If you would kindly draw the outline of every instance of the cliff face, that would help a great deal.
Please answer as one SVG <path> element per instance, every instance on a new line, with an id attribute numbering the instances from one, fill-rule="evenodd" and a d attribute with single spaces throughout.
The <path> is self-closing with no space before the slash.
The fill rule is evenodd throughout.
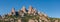
<path id="1" fill-rule="evenodd" d="M 55 19 L 50 18 L 44 13 L 36 11 L 36 9 L 32 8 L 32 6 L 29 7 L 29 10 L 26 9 L 24 5 L 23 8 L 21 10 L 17 11 L 16 12 L 14 8 L 13 7 L 11 13 L 4 16 L 4 19 L 2 16 L 1 22 L 4 22 L 2 21 L 7 22 L 59 22 L 59 20 L 57 19 L 53 20 Z"/>

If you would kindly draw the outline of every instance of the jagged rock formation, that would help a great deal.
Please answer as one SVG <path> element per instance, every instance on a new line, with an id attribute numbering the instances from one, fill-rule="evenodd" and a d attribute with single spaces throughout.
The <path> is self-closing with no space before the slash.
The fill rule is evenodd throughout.
<path id="1" fill-rule="evenodd" d="M 32 22 L 30 21 L 35 22 L 39 22 L 44 21 L 45 22 L 49 22 L 48 18 L 46 17 L 48 16 L 43 15 L 45 14 L 39 13 L 35 10 L 37 9 L 35 9 L 31 6 L 30 5 L 28 11 L 25 7 L 24 5 L 21 10 L 18 11 L 18 15 L 22 17 L 25 17 L 26 14 L 33 16 L 35 16 L 37 17 L 33 17 L 31 20 L 30 18 L 28 22 Z M 16 15 L 16 12 L 14 8 L 12 8 L 11 14 L 8 15 Z M 23 21 L 20 20 L 18 20 L 18 22 L 22 21 L 21 22 Z M 38 15 L 39 16 L 37 16 L 37 15 Z M 35 19 L 35 20 L 34 21 L 34 19 Z M 37 21 L 37 19 L 38 19 L 38 20 Z"/>
<path id="2" fill-rule="evenodd" d="M 27 12 L 25 6 L 23 6 L 21 10 L 25 13 Z"/>
<path id="3" fill-rule="evenodd" d="M 34 7 L 30 6 L 28 12 L 28 14 L 32 14 L 36 13 L 36 10 L 32 8 Z"/>
<path id="4" fill-rule="evenodd" d="M 16 14 L 15 9 L 16 8 L 12 8 L 11 14 L 15 15 Z"/>
<path id="5" fill-rule="evenodd" d="M 31 19 L 30 18 L 28 22 L 50 22 L 48 16 L 46 14 L 39 12 L 39 13 L 35 10 L 37 9 L 35 9 L 31 6 L 30 5 L 28 11 L 25 7 L 24 5 L 21 10 L 18 11 L 18 15 L 21 15 L 19 16 L 24 17 L 25 14 L 27 13 L 27 14 L 32 16 L 36 15 L 40 15 L 36 17 L 40 17 L 36 19 L 35 18 Z M 12 7 L 11 15 L 16 15 L 15 9 L 13 8 Z M 18 22 L 23 22 L 20 20 L 18 20 Z M 34 21 L 34 19 L 35 19 L 35 20 Z M 37 21 L 37 19 L 38 19 L 38 20 Z M 56 21 L 55 20 L 55 22 L 56 22 Z"/>
<path id="6" fill-rule="evenodd" d="M 15 8 L 12 8 L 11 13 L 10 11 L 9 16 L 12 15 L 16 15 L 16 13 Z"/>
<path id="7" fill-rule="evenodd" d="M 47 14 L 40 12 L 36 11 L 36 9 L 35 9 L 31 6 L 30 5 L 28 11 L 25 7 L 24 5 L 21 10 L 17 11 L 15 11 L 15 8 L 12 8 L 11 12 L 8 14 L 4 16 L 4 19 L 3 17 L 1 21 L 3 22 L 4 21 L 11 22 L 58 22 L 60 21 L 55 19 L 55 21 L 53 18 L 53 21 L 51 17 L 50 19 L 47 15 Z M 2 21 L 2 20 L 3 20 L 3 21 Z"/>

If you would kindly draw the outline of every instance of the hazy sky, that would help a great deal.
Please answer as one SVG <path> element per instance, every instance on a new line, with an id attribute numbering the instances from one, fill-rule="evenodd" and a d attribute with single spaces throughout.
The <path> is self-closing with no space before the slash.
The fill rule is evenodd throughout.
<path id="1" fill-rule="evenodd" d="M 40 11 L 45 13 L 50 17 L 59 17 L 60 19 L 60 0 L 0 0 L 0 15 L 6 14 L 10 12 L 11 12 L 12 7 L 14 7 L 16 10 L 17 11 L 21 9 L 23 5 L 24 6 L 26 7 L 27 10 L 31 4 L 33 8 L 35 8 Z"/>

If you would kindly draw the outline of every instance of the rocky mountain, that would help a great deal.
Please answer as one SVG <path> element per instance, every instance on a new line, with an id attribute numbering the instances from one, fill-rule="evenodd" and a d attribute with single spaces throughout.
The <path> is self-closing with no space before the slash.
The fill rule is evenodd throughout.
<path id="1" fill-rule="evenodd" d="M 1 17 L 0 18 L 0 22 L 60 22 L 59 20 L 60 20 L 59 18 L 51 18 L 47 16 L 47 14 L 40 12 L 39 12 L 31 6 L 30 5 L 28 11 L 25 7 L 24 5 L 21 10 L 17 11 L 15 11 L 15 7 L 14 9 L 13 7 L 10 13 L 5 15 Z"/>

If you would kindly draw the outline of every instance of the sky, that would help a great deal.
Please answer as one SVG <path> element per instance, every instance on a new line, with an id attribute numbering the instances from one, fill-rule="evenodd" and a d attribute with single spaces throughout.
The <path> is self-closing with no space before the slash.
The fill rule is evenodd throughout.
<path id="1" fill-rule="evenodd" d="M 27 7 L 25 8 L 28 9 L 30 5 L 34 8 L 36 8 L 37 11 L 38 9 L 38 11 L 46 13 L 49 17 L 53 17 L 60 18 L 60 0 L 0 0 L 0 15 L 3 15 L 11 12 L 12 7 L 14 7 L 16 11 L 20 10 L 23 6 Z"/>

